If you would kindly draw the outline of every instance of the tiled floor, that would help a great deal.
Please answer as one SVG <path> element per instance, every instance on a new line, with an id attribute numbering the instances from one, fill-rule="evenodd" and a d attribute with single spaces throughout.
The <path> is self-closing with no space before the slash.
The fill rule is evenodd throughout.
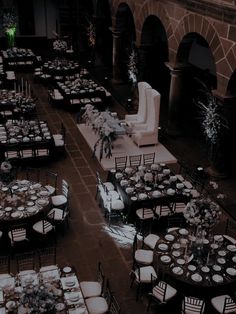
<path id="1" fill-rule="evenodd" d="M 76 123 L 76 112 L 70 113 L 61 108 L 52 107 L 48 102 L 47 89 L 40 84 L 33 83 L 31 74 L 25 74 L 23 75 L 31 81 L 34 94 L 38 98 L 37 109 L 40 119 L 47 120 L 53 133 L 59 132 L 62 121 L 66 128 L 66 154 L 56 158 L 48 163 L 41 166 L 42 172 L 46 169 L 50 169 L 58 173 L 59 177 L 58 183 L 63 178 L 67 180 L 70 186 L 71 197 L 70 202 L 71 213 L 70 222 L 70 227 L 64 234 L 57 234 L 57 252 L 58 262 L 60 265 L 71 264 L 77 268 L 81 280 L 88 279 L 90 280 L 95 279 L 97 262 L 101 261 L 107 278 L 109 278 L 112 288 L 122 309 L 121 314 L 141 314 L 146 312 L 147 298 L 143 298 L 137 302 L 135 300 L 135 287 L 130 289 L 130 282 L 129 273 L 131 269 L 132 261 L 132 253 L 130 241 L 124 238 L 122 243 L 127 242 L 127 245 L 121 245 L 103 229 L 107 225 L 104 219 L 103 214 L 95 199 L 96 186 L 95 171 L 99 171 L 105 179 L 107 175 L 102 169 L 96 159 L 93 159 L 90 149 L 79 132 Z M 111 108 L 118 111 L 121 116 L 125 113 L 124 108 L 114 101 Z M 158 309 L 154 307 L 151 313 L 162 313 L 164 309 Z M 174 308 L 167 312 L 175 314 L 179 312 Z M 174 144 L 171 139 L 167 144 L 173 148 Z M 181 154 L 181 148 L 177 153 Z"/>

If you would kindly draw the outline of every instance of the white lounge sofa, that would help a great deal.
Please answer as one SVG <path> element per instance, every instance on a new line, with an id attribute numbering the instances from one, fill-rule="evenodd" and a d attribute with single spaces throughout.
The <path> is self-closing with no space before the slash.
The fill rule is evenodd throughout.
<path id="1" fill-rule="evenodd" d="M 138 87 L 139 101 L 138 110 L 137 114 L 125 115 L 125 123 L 132 127 L 136 124 L 143 123 L 147 122 L 146 121 L 147 115 L 146 92 L 145 94 L 146 89 L 151 89 L 151 86 L 146 82 L 140 82 L 138 83 Z"/>
<path id="2" fill-rule="evenodd" d="M 158 143 L 158 128 L 159 124 L 160 104 L 160 98 L 161 96 L 156 90 L 152 89 L 146 89 L 147 103 L 147 118 L 145 123 L 135 124 L 132 129 L 132 138 L 135 143 L 139 146 L 152 145 L 154 145 Z"/>

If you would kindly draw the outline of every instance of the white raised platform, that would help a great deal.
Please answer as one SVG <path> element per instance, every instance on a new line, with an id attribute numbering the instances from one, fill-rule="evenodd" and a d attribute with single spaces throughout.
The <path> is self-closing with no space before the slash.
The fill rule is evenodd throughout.
<path id="1" fill-rule="evenodd" d="M 103 169 L 108 170 L 113 169 L 115 164 L 114 157 L 137 155 L 141 154 L 145 154 L 155 152 L 155 162 L 160 163 L 160 162 L 167 163 L 173 163 L 177 162 L 176 158 L 160 143 L 154 146 L 149 146 L 139 147 L 133 142 L 131 138 L 126 135 L 117 137 L 113 144 L 114 147 L 112 151 L 112 158 L 105 158 L 105 154 L 103 154 L 103 158 L 99 161 L 99 156 L 100 152 L 99 145 L 95 154 Z M 78 128 L 81 133 L 90 147 L 92 151 L 97 140 L 98 140 L 98 136 L 94 132 L 91 127 L 84 124 L 77 124 Z"/>

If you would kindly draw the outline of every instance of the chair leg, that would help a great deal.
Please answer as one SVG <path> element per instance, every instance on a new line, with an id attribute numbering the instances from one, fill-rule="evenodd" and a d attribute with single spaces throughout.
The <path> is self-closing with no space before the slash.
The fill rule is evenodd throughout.
<path id="1" fill-rule="evenodd" d="M 139 299 L 140 294 L 141 290 L 141 285 L 140 282 L 137 286 L 136 293 L 136 301 L 140 300 Z"/>
<path id="2" fill-rule="evenodd" d="M 151 304 L 152 299 L 150 295 L 149 298 L 147 309 L 148 314 L 149 312 L 149 311 Z"/>

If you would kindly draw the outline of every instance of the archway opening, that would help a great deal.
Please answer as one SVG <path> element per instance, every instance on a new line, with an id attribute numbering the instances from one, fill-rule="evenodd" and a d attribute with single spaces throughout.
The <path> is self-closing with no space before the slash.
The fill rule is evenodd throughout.
<path id="1" fill-rule="evenodd" d="M 169 60 L 168 51 L 168 42 L 166 32 L 164 27 L 161 21 L 156 15 L 151 15 L 146 18 L 142 28 L 141 39 L 141 43 L 139 51 L 139 66 L 140 80 L 148 82 L 152 87 L 160 92 L 161 96 L 161 119 L 167 114 L 169 90 L 170 82 L 170 73 L 169 68 L 164 64 Z"/>
<path id="2" fill-rule="evenodd" d="M 193 32 L 184 36 L 179 46 L 177 54 L 176 67 L 180 70 L 181 74 L 180 78 L 181 82 L 181 94 L 179 98 L 180 120 L 178 124 L 182 126 L 182 133 L 192 136 L 201 140 L 203 139 L 201 112 L 199 101 L 207 104 L 206 91 L 211 91 L 217 88 L 216 67 L 214 57 L 206 40 L 200 34 Z"/>
<path id="3" fill-rule="evenodd" d="M 95 16 L 96 32 L 96 50 L 98 61 L 102 63 L 103 65 L 110 66 L 112 65 L 112 34 L 110 30 L 111 24 L 112 24 L 111 19 L 111 15 L 110 8 L 108 0 L 101 0 L 97 2 L 96 12 Z"/>
<path id="4" fill-rule="evenodd" d="M 134 20 L 132 12 L 128 5 L 125 3 L 121 3 L 118 8 L 116 15 L 115 31 L 119 33 L 120 39 L 119 51 L 117 51 L 118 56 L 117 61 L 118 59 L 118 65 L 120 72 L 121 79 L 124 81 L 128 81 L 128 63 L 130 54 L 133 48 L 134 43 L 136 40 L 136 34 Z"/>

